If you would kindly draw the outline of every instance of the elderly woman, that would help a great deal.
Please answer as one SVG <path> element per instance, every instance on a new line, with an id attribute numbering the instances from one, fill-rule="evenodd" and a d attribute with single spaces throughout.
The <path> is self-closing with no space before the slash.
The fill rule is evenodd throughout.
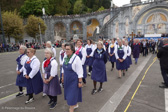
<path id="1" fill-rule="evenodd" d="M 51 41 L 47 41 L 46 43 L 46 47 L 49 48 L 51 48 L 54 54 L 55 59 L 56 57 L 56 50 L 53 46 L 52 48 L 52 44 Z"/>
<path id="2" fill-rule="evenodd" d="M 114 64 L 116 61 L 114 50 L 116 45 L 115 42 L 114 38 L 113 40 L 112 38 L 112 43 L 110 44 L 108 50 L 109 54 L 110 58 L 109 56 L 109 61 L 111 62 L 112 66 L 111 70 L 112 72 L 114 68 Z"/>
<path id="3" fill-rule="evenodd" d="M 24 71 L 23 75 L 26 77 L 26 81 L 27 95 L 29 96 L 27 101 L 25 103 L 27 104 L 34 101 L 33 94 L 34 92 L 34 94 L 38 94 L 42 92 L 43 90 L 43 82 L 40 71 L 40 63 L 39 59 L 35 56 L 36 50 L 32 48 L 28 48 L 27 51 L 28 59 L 27 59 L 25 64 L 24 67 Z"/>
<path id="4" fill-rule="evenodd" d="M 98 92 L 100 92 L 104 89 L 102 89 L 103 82 L 106 82 L 107 80 L 106 71 L 107 55 L 107 54 L 103 47 L 103 44 L 100 40 L 97 44 L 97 48 L 94 52 L 93 58 L 94 58 L 92 73 L 91 78 L 93 81 L 94 89 L 93 89 L 91 94 L 93 95 L 97 93 Z M 97 82 L 100 82 L 100 86 L 97 92 L 97 89 L 96 88 Z"/>
<path id="5" fill-rule="evenodd" d="M 128 70 L 128 69 L 132 63 L 131 56 L 131 51 L 132 53 L 131 48 L 128 44 L 128 41 L 125 41 L 125 46 L 127 53 L 127 59 L 126 57 L 127 65 L 126 70 Z"/>
<path id="6" fill-rule="evenodd" d="M 19 57 L 16 59 L 17 65 L 16 69 L 17 75 L 16 84 L 19 88 L 19 92 L 20 91 L 16 96 L 16 97 L 23 96 L 23 87 L 26 87 L 26 79 L 27 78 L 23 77 L 23 71 L 24 67 L 23 67 L 25 63 L 27 58 L 28 58 L 26 54 L 27 48 L 26 46 L 22 45 L 21 45 L 19 49 L 19 53 L 20 53 Z"/>
<path id="7" fill-rule="evenodd" d="M 74 48 L 73 44 L 65 44 L 65 46 L 67 57 L 66 55 L 63 62 L 62 77 L 62 83 L 64 83 L 64 96 L 66 101 L 67 99 L 67 103 L 70 107 L 69 112 L 74 112 L 74 109 L 77 108 L 78 108 L 78 104 L 76 103 L 81 102 L 82 102 L 82 88 L 81 90 L 82 84 L 83 72 L 82 63 L 81 59 L 75 54 L 75 46 Z"/>
<path id="8" fill-rule="evenodd" d="M 85 64 L 87 53 L 86 54 L 86 50 L 83 46 L 82 48 L 82 39 L 81 41 L 80 39 L 76 41 L 76 50 L 75 54 L 79 56 L 82 62 L 83 70 L 83 80 L 82 78 L 84 85 L 86 85 L 87 72 L 86 68 L 86 64 Z"/>
<path id="9" fill-rule="evenodd" d="M 121 71 L 123 71 L 123 76 L 125 76 L 126 63 L 125 59 L 127 58 L 127 52 L 125 46 L 123 45 L 121 40 L 118 40 L 118 45 L 116 47 L 114 53 L 115 51 L 116 63 L 116 67 L 119 73 L 119 77 L 117 78 L 121 78 Z"/>
<path id="10" fill-rule="evenodd" d="M 134 40 L 133 49 L 133 56 L 135 59 L 135 64 L 139 63 L 138 62 L 138 60 L 140 52 L 140 46 L 141 46 L 138 39 L 136 39 Z"/>
<path id="11" fill-rule="evenodd" d="M 65 48 L 65 43 L 62 43 L 62 51 L 61 49 L 59 57 L 60 69 L 60 83 L 62 83 L 62 72 L 61 74 L 63 64 L 63 60 L 66 55 Z M 62 84 L 61 84 L 62 86 L 64 85 Z"/>
<path id="12" fill-rule="evenodd" d="M 43 80 L 44 84 L 43 89 L 43 93 L 47 94 L 50 99 L 51 100 L 47 103 L 50 105 L 50 109 L 54 109 L 57 103 L 57 95 L 60 95 L 61 93 L 61 89 L 58 76 L 57 73 L 58 64 L 54 57 L 53 58 L 53 53 L 51 49 L 50 48 L 46 48 L 45 51 L 45 56 L 46 60 L 44 62 L 43 60 L 42 66 Z"/>

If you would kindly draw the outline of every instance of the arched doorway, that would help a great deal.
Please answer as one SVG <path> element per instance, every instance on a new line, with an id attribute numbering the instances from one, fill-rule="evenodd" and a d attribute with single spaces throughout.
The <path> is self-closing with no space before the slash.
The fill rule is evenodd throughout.
<path id="1" fill-rule="evenodd" d="M 82 39 L 83 37 L 83 26 L 81 22 L 77 21 L 73 21 L 70 26 L 70 35 L 72 39 L 75 35 L 75 38 L 79 38 Z"/>
<path id="2" fill-rule="evenodd" d="M 94 31 L 95 33 L 96 27 L 100 26 L 99 25 L 99 21 L 96 19 L 90 19 L 89 21 L 88 19 L 87 26 L 87 38 L 93 37 Z"/>
<path id="3" fill-rule="evenodd" d="M 61 22 L 57 22 L 54 27 L 55 27 L 54 32 L 54 37 L 55 41 L 59 40 L 59 41 L 63 39 L 66 39 L 66 29 L 63 23 Z"/>

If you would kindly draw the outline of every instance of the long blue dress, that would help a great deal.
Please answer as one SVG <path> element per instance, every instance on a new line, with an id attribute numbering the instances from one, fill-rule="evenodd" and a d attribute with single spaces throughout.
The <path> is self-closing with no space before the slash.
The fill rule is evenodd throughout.
<path id="1" fill-rule="evenodd" d="M 27 90 L 27 94 L 33 94 L 31 93 L 37 94 L 41 93 L 43 90 L 43 83 L 40 71 L 40 69 L 35 76 L 31 79 L 32 78 L 26 79 L 26 83 L 27 87 L 26 86 Z M 32 70 L 32 68 L 30 66 L 31 63 L 34 59 L 33 60 L 32 59 L 30 63 L 25 63 L 25 65 L 24 66 L 27 72 L 28 77 L 29 75 Z"/>
<path id="2" fill-rule="evenodd" d="M 54 96 L 60 95 L 62 93 L 61 90 L 60 84 L 59 81 L 58 75 L 54 76 L 56 77 L 52 77 L 54 78 L 47 84 L 44 83 L 43 88 L 43 93 L 46 93 L 47 95 Z M 45 69 L 45 74 L 47 74 L 47 79 L 50 79 L 48 78 L 52 75 L 50 75 L 51 67 L 51 61 L 55 59 L 53 59 L 50 61 L 50 65 L 49 63 L 48 67 L 43 68 Z"/>
<path id="3" fill-rule="evenodd" d="M 117 70 L 125 70 L 127 68 L 126 61 L 125 59 L 123 62 L 119 62 L 119 60 L 116 61 L 116 66 Z M 119 57 L 119 59 L 123 59 L 124 53 L 124 49 L 123 48 L 121 49 L 117 48 L 117 53 Z"/>
<path id="4" fill-rule="evenodd" d="M 23 75 L 23 72 L 21 72 L 19 76 L 18 74 L 16 80 L 16 85 L 22 87 L 26 87 L 26 79 Z M 22 55 L 20 55 L 16 60 L 18 67 L 18 71 L 24 66 L 22 65 L 21 64 L 21 60 L 22 56 L 24 56 L 24 54 Z"/>
<path id="5" fill-rule="evenodd" d="M 112 62 L 116 62 L 116 60 L 115 55 L 111 56 L 110 55 L 109 61 Z M 115 47 L 113 46 L 114 47 L 109 46 L 110 48 L 110 54 L 113 54 L 114 52 Z"/>
<path id="6" fill-rule="evenodd" d="M 83 66 L 83 78 L 87 78 L 87 74 L 86 65 L 85 63 Z M 77 54 L 80 58 L 82 61 L 83 56 L 81 52 L 83 49 L 82 47 L 80 52 L 79 50 L 79 54 Z"/>
<path id="7" fill-rule="evenodd" d="M 71 106 L 76 105 L 78 101 L 79 102 L 82 102 L 82 89 L 78 87 L 78 77 L 77 73 L 73 71 L 72 66 L 73 63 L 76 57 L 77 56 L 75 56 L 71 64 L 69 62 L 66 66 L 65 62 L 63 65 L 64 73 L 64 97 L 66 101 L 67 99 L 67 104 Z"/>
<path id="8" fill-rule="evenodd" d="M 107 55 L 106 51 L 103 50 L 103 52 L 99 54 L 97 51 L 97 48 L 94 52 L 94 56 L 93 57 L 94 59 L 92 73 L 91 78 L 93 81 L 102 82 L 106 82 L 107 81 L 106 68 L 107 59 Z"/>
<path id="9" fill-rule="evenodd" d="M 85 65 L 92 66 L 93 62 L 93 57 L 89 57 L 90 58 L 86 58 Z M 91 45 L 91 48 L 88 48 L 86 49 L 87 55 L 88 56 L 93 52 L 92 49 L 93 45 Z"/>

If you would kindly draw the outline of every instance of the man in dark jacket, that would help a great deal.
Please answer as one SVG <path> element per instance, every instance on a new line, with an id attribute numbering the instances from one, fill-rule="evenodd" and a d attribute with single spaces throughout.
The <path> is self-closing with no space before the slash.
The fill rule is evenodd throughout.
<path id="1" fill-rule="evenodd" d="M 160 61 L 161 73 L 163 77 L 164 82 L 162 83 L 163 85 L 158 87 L 163 88 L 168 88 L 168 39 L 164 39 L 163 44 L 164 44 L 159 50 L 157 56 L 158 57 Z"/>

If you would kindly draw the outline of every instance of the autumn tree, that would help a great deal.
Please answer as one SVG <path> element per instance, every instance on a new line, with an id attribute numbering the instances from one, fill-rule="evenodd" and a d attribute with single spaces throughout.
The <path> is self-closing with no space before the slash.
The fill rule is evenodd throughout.
<path id="1" fill-rule="evenodd" d="M 23 24 L 23 20 L 16 11 L 16 10 L 12 12 L 11 11 L 7 11 L 2 14 L 3 25 L 5 33 L 5 35 L 8 39 L 8 42 L 10 42 L 10 38 L 12 37 L 17 40 L 19 40 L 23 38 L 24 28 Z"/>
<path id="2" fill-rule="evenodd" d="M 25 30 L 27 34 L 37 40 L 38 40 L 40 36 L 39 26 L 40 24 L 41 33 L 44 34 L 46 29 L 46 26 L 43 20 L 39 17 L 33 16 L 35 15 L 30 15 L 28 18 L 27 23 L 25 27 Z"/>

